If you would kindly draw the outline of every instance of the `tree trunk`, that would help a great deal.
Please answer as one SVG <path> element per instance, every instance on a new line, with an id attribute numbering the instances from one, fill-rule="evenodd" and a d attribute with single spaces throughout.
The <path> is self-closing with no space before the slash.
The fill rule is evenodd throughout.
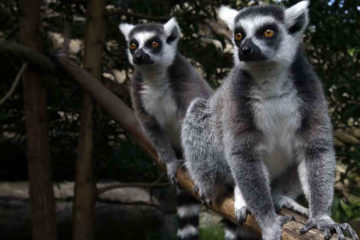
<path id="1" fill-rule="evenodd" d="M 57 240 L 55 205 L 52 185 L 51 180 L 51 169 L 49 149 L 49 141 L 46 117 L 46 89 L 43 75 L 28 69 L 23 73 L 23 83 L 25 118 L 27 142 L 27 152 L 31 209 L 32 235 L 32 240 Z M 37 51 L 41 51 L 40 20 L 40 8 L 41 0 L 35 0 L 31 1 L 23 0 L 19 1 L 21 15 L 19 28 L 20 40 L 24 45 Z"/>
<path id="2" fill-rule="evenodd" d="M 75 189 L 75 195 L 73 213 L 73 240 L 90 240 L 94 239 L 94 214 L 96 191 L 96 187 L 93 172 L 93 128 L 94 122 L 92 117 L 94 108 L 93 101 L 89 94 L 84 92 L 80 122 L 80 133 L 78 149 L 78 158 L 76 166 Z M 85 47 L 84 66 L 92 75 L 95 79 L 100 80 L 102 71 L 102 61 L 104 18 L 103 19 L 104 9 L 104 1 L 93 0 L 89 2 L 87 9 L 87 21 L 85 33 Z"/>

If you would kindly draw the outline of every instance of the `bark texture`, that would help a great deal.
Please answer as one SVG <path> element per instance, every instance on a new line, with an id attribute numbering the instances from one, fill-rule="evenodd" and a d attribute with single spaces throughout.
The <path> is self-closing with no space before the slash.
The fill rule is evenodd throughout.
<path id="1" fill-rule="evenodd" d="M 42 73 L 35 72 L 28 68 L 23 75 L 23 86 L 24 100 L 27 146 L 27 152 L 29 179 L 29 186 L 31 209 L 32 240 L 57 240 L 55 205 L 52 185 L 51 180 L 51 169 L 49 149 L 49 141 L 46 112 L 46 88 Z M 40 10 L 41 0 L 35 0 L 31 1 L 21 0 L 19 2 L 21 16 L 19 29 L 20 41 L 26 46 L 34 51 L 41 52 L 41 40 L 40 31 L 41 27 L 40 20 Z"/>
<path id="2" fill-rule="evenodd" d="M 75 187 L 73 211 L 73 240 L 90 240 L 94 239 L 94 223 L 96 192 L 96 185 L 93 173 L 93 160 L 94 138 L 93 131 L 94 127 L 93 112 L 95 107 L 91 97 L 87 92 L 83 92 L 82 109 L 80 117 L 80 134 L 78 148 L 78 159 L 76 165 Z M 104 1 L 91 0 L 88 4 L 87 11 L 87 22 L 85 32 L 85 46 L 84 67 L 92 76 L 95 80 L 100 81 L 102 72 L 102 59 L 104 27 Z"/>

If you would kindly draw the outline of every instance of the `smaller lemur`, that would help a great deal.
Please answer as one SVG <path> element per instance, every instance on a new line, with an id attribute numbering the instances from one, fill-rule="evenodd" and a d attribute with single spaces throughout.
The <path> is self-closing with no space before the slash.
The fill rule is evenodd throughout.
<path id="1" fill-rule="evenodd" d="M 199 192 L 208 202 L 216 198 L 217 190 L 223 184 L 235 184 L 235 208 L 237 217 L 241 220 L 245 220 L 247 208 L 254 215 L 262 231 L 262 238 L 266 240 L 281 240 L 281 225 L 292 219 L 277 215 L 275 209 L 286 206 L 310 217 L 300 233 L 305 233 L 314 227 L 324 231 L 325 239 L 330 239 L 335 232 L 341 239 L 345 239 L 344 233 L 356 240 L 360 239 L 348 223 L 340 224 L 333 221 L 330 216 L 334 188 L 335 164 L 335 154 L 333 144 L 332 127 L 322 85 L 307 59 L 301 46 L 302 36 L 309 22 L 308 11 L 309 1 L 302 1 L 287 9 L 273 5 L 266 5 L 246 8 L 240 11 L 223 6 L 219 12 L 219 17 L 229 26 L 233 33 L 234 55 L 234 67 L 223 84 L 209 100 L 197 98 L 189 105 L 182 129 L 182 141 L 187 168 Z M 304 208 L 293 200 L 303 191 L 309 203 L 309 209 Z"/>
<path id="2" fill-rule="evenodd" d="M 174 17 L 163 25 L 155 23 L 134 25 L 125 23 L 118 26 L 129 44 L 127 50 L 129 62 L 133 65 L 135 70 L 131 82 L 131 96 L 134 112 L 145 134 L 155 148 L 159 157 L 166 165 L 168 176 L 171 182 L 175 183 L 175 176 L 178 165 L 182 163 L 182 150 L 180 136 L 181 124 L 189 104 L 195 97 L 209 98 L 213 91 L 207 83 L 196 71 L 191 65 L 177 50 L 177 46 L 180 36 L 180 29 Z M 183 240 L 198 239 L 197 227 L 200 208 L 200 203 L 184 190 L 177 188 L 177 209 L 179 220 L 178 238 Z"/>

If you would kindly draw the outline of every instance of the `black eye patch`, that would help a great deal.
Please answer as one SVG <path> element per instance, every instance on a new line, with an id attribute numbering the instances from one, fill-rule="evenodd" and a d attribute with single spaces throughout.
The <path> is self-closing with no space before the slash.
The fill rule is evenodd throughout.
<path id="1" fill-rule="evenodd" d="M 256 35 L 257 38 L 262 39 L 267 39 L 264 34 L 265 31 L 269 29 L 274 31 L 274 33 L 275 33 L 273 37 L 268 40 L 276 38 L 279 32 L 279 30 L 278 26 L 274 23 L 269 23 L 271 24 L 266 24 L 257 29 L 255 36 Z"/>
<path id="2" fill-rule="evenodd" d="M 161 39 L 158 37 L 156 36 L 146 41 L 145 46 L 150 49 L 151 49 L 153 53 L 159 53 L 161 51 L 162 45 Z M 159 44 L 158 47 L 155 48 L 152 46 L 154 42 L 157 42 Z"/>
<path id="3" fill-rule="evenodd" d="M 131 39 L 129 42 L 129 46 L 133 44 L 137 44 L 136 45 L 138 48 L 139 44 L 137 40 L 135 39 Z M 134 53 L 135 52 L 137 48 L 136 48 L 132 50 L 130 48 L 130 51 L 133 55 Z"/>
<path id="4" fill-rule="evenodd" d="M 256 32 L 255 36 L 259 39 L 263 40 L 264 43 L 268 46 L 274 49 L 278 49 L 280 45 L 282 38 L 281 36 L 279 27 L 274 23 L 269 23 L 271 24 L 266 24 L 260 27 Z M 264 33 L 269 29 L 273 31 L 274 31 L 274 35 L 271 37 L 266 37 Z"/>
<path id="5" fill-rule="evenodd" d="M 242 26 L 237 26 L 234 30 L 234 40 L 236 45 L 238 45 L 246 38 L 246 34 L 244 28 L 240 27 Z M 235 35 L 238 33 L 241 33 L 242 35 L 242 39 L 239 41 L 235 39 Z"/>

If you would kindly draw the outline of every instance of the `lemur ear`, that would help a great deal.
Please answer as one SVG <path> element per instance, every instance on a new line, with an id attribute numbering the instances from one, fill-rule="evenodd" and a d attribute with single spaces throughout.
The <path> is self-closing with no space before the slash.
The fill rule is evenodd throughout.
<path id="1" fill-rule="evenodd" d="M 227 24 L 231 31 L 232 30 L 234 29 L 235 22 L 235 18 L 238 14 L 239 12 L 236 10 L 226 6 L 223 6 L 219 8 L 218 13 L 219 18 Z"/>
<path id="2" fill-rule="evenodd" d="M 123 23 L 119 25 L 119 28 L 122 33 L 127 41 L 129 40 L 129 35 L 131 31 L 135 26 L 133 24 Z"/>
<path id="3" fill-rule="evenodd" d="M 169 44 L 176 40 L 178 40 L 180 36 L 180 29 L 177 22 L 175 17 L 172 18 L 166 22 L 163 26 L 166 37 L 166 42 Z"/>
<path id="4" fill-rule="evenodd" d="M 290 34 L 301 33 L 303 33 L 309 22 L 308 9 L 308 8 L 310 1 L 305 0 L 300 2 L 285 10 L 285 22 L 288 30 Z"/>

